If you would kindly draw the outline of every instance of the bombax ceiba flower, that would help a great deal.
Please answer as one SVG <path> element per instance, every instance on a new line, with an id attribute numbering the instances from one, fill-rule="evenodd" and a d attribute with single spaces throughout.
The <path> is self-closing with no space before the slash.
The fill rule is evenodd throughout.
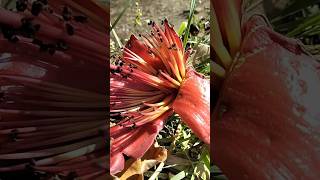
<path id="1" fill-rule="evenodd" d="M 119 121 L 111 125 L 110 133 L 111 141 L 111 148 L 110 171 L 112 175 L 124 169 L 124 155 L 135 158 L 140 158 L 154 142 L 157 135 L 162 128 L 167 118 L 175 112 L 180 116 L 183 122 L 187 124 L 198 137 L 206 143 L 210 144 L 210 85 L 209 80 L 202 75 L 198 73 L 191 67 L 187 67 L 187 61 L 191 51 L 190 49 L 185 50 L 179 37 L 172 27 L 164 20 L 164 30 L 153 22 L 149 23 L 152 29 L 150 34 L 142 35 L 138 38 L 132 35 L 123 50 L 123 57 L 114 64 L 110 64 L 111 73 L 110 86 L 111 90 L 110 99 L 110 110 L 112 119 L 116 119 Z"/>

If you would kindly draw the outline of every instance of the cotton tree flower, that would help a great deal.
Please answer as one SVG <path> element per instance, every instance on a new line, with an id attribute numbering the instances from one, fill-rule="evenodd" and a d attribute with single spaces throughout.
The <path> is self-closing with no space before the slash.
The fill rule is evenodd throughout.
<path id="1" fill-rule="evenodd" d="M 187 62 L 191 49 L 185 50 L 179 36 L 169 24 L 167 20 L 163 20 L 164 30 L 152 21 L 150 24 L 152 30 L 150 34 L 142 35 L 138 38 L 132 35 L 123 50 L 123 57 L 114 64 L 110 64 L 111 73 L 110 76 L 110 106 L 111 118 L 118 120 L 118 122 L 112 124 L 110 129 L 111 145 L 110 173 L 114 174 L 120 171 L 124 168 L 124 155 L 135 158 L 140 158 L 148 149 L 153 143 L 157 135 L 162 128 L 167 118 L 175 112 L 180 115 L 182 121 L 186 123 L 201 140 L 208 144 L 210 143 L 210 112 L 209 108 L 210 98 L 210 84 L 208 79 L 194 71 L 192 67 L 187 67 Z"/>
<path id="2" fill-rule="evenodd" d="M 107 105 L 105 101 L 106 97 L 105 75 L 107 67 L 107 50 L 108 45 L 106 28 L 108 20 L 108 12 L 103 6 L 92 0 L 81 1 L 71 0 L 39 0 L 33 1 L 17 0 L 15 9 L 11 11 L 1 8 L 0 13 L 0 97 L 0 174 L 7 172 L 14 174 L 19 171 L 30 172 L 46 172 L 72 178 L 77 175 L 80 179 L 93 178 L 107 173 L 106 158 L 105 138 L 102 133 L 106 128 Z"/>

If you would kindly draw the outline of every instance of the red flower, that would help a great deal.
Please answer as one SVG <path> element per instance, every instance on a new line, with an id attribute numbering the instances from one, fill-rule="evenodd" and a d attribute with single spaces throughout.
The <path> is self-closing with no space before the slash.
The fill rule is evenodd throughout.
<path id="1" fill-rule="evenodd" d="M 153 143 L 157 135 L 162 128 L 166 120 L 174 111 L 178 113 L 182 119 L 193 131 L 198 137 L 208 144 L 210 143 L 210 112 L 209 108 L 210 98 L 210 86 L 209 81 L 189 67 L 186 64 L 190 51 L 184 49 L 180 39 L 172 27 L 164 20 L 164 31 L 153 22 L 151 23 L 152 29 L 151 34 L 146 36 L 142 35 L 139 41 L 133 34 L 123 50 L 123 58 L 114 65 L 110 65 L 111 71 L 111 86 L 110 105 L 111 117 L 121 120 L 110 128 L 111 146 L 110 172 L 114 174 L 122 170 L 124 166 L 124 154 L 131 157 L 136 158 L 141 157 Z"/>
<path id="2" fill-rule="evenodd" d="M 97 177 L 107 172 L 103 130 L 106 130 L 105 120 L 106 116 L 105 89 L 105 74 L 107 66 L 107 51 L 108 43 L 105 29 L 108 19 L 108 12 L 99 4 L 93 1 L 55 0 L 46 1 L 42 0 L 30 1 L 19 0 L 16 4 L 17 12 L 0 8 L 0 52 L 0 90 L 1 94 L 0 111 L 0 172 L 14 172 L 24 170 L 29 167 L 37 172 L 42 171 L 67 176 L 79 176 L 80 179 Z"/>

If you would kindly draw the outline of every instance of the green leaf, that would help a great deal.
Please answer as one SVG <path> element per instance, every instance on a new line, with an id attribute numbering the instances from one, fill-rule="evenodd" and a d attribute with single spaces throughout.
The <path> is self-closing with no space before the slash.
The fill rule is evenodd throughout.
<path id="1" fill-rule="evenodd" d="M 210 171 L 210 154 L 207 148 L 203 148 L 202 151 L 201 155 L 200 160 L 201 161 L 205 164 L 206 168 Z"/>
<path id="2" fill-rule="evenodd" d="M 189 24 L 185 21 L 181 23 L 178 31 L 178 35 L 181 36 L 187 27 L 187 24 Z"/>
<path id="3" fill-rule="evenodd" d="M 291 31 L 287 33 L 287 36 L 292 37 L 296 36 L 300 34 L 306 30 L 307 30 L 307 28 L 312 26 L 319 25 L 320 23 L 320 13 L 319 13 L 315 15 L 307 18 L 297 27 Z"/>
<path id="4" fill-rule="evenodd" d="M 135 27 L 137 25 L 141 26 L 142 24 L 141 20 L 142 14 L 142 10 L 140 8 L 139 4 L 139 0 L 138 0 L 135 2 L 136 10 L 136 14 L 135 23 Z"/>
<path id="5" fill-rule="evenodd" d="M 315 5 L 313 4 L 319 3 L 319 0 L 295 0 L 291 2 L 293 3 L 289 3 L 289 5 L 283 9 L 275 11 L 273 11 L 270 15 L 272 19 L 272 22 L 276 22 L 282 19 L 295 13 L 300 10 L 305 9 L 310 6 Z M 271 4 L 267 4 L 272 2 L 270 1 L 265 1 L 265 7 L 270 6 L 274 6 Z"/>

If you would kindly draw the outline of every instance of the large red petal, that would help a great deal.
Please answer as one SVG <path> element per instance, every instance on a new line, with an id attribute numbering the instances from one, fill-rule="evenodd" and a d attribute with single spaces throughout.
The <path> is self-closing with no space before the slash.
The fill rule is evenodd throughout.
<path id="1" fill-rule="evenodd" d="M 115 174 L 119 172 L 123 169 L 124 169 L 124 163 L 125 165 L 124 155 L 123 157 L 122 153 L 111 153 L 110 156 L 110 174 Z"/>
<path id="2" fill-rule="evenodd" d="M 171 110 L 166 112 L 165 113 L 155 120 L 142 126 L 132 129 L 132 131 L 137 131 L 131 137 L 126 139 L 125 142 L 121 143 L 120 145 L 116 143 L 117 139 L 114 139 L 112 144 L 116 144 L 116 147 L 115 145 L 111 145 L 111 153 L 110 170 L 111 174 L 114 174 L 121 171 L 124 167 L 118 163 L 124 163 L 124 161 L 119 161 L 119 155 L 120 153 L 123 157 L 122 153 L 130 157 L 135 158 L 141 158 L 144 154 L 151 146 L 153 144 L 156 137 L 160 131 L 163 127 L 164 123 L 169 116 L 172 115 L 173 111 Z M 120 131 L 122 130 L 116 127 L 112 127 L 111 130 L 116 128 Z M 124 134 L 129 132 L 126 131 L 122 131 Z M 119 137 L 119 134 L 116 135 Z M 117 156 L 118 157 L 113 157 L 113 156 Z M 122 127 L 125 128 L 127 127 Z"/>
<path id="3" fill-rule="evenodd" d="M 133 52 L 140 57 L 145 61 L 151 66 L 156 69 L 162 69 L 163 67 L 162 61 L 159 58 L 159 57 L 153 55 L 148 51 L 150 51 L 146 45 L 140 41 L 133 35 L 132 34 L 129 40 L 126 45 L 126 48 L 130 49 Z M 124 57 L 126 57 L 126 54 L 124 54 Z"/>
<path id="4" fill-rule="evenodd" d="M 189 69 L 187 74 L 187 78 L 182 82 L 179 92 L 173 104 L 173 108 L 176 113 L 179 114 L 183 122 L 185 122 L 200 139 L 204 141 L 205 143 L 210 144 L 210 81 L 202 76 L 198 74 L 194 71 Z"/>
<path id="5" fill-rule="evenodd" d="M 320 64 L 304 53 L 298 43 L 288 39 L 272 31 L 262 24 L 261 18 L 255 17 L 245 25 L 244 30 L 247 34 L 244 38 L 241 54 L 244 58 L 234 63 L 232 71 L 226 79 L 220 95 L 219 104 L 215 109 L 215 123 L 213 132 L 214 142 L 213 150 L 214 160 L 217 164 L 230 179 L 319 179 L 320 175 L 320 142 L 319 138 L 320 118 L 319 108 L 320 104 L 319 91 L 320 74 L 318 69 Z"/>

